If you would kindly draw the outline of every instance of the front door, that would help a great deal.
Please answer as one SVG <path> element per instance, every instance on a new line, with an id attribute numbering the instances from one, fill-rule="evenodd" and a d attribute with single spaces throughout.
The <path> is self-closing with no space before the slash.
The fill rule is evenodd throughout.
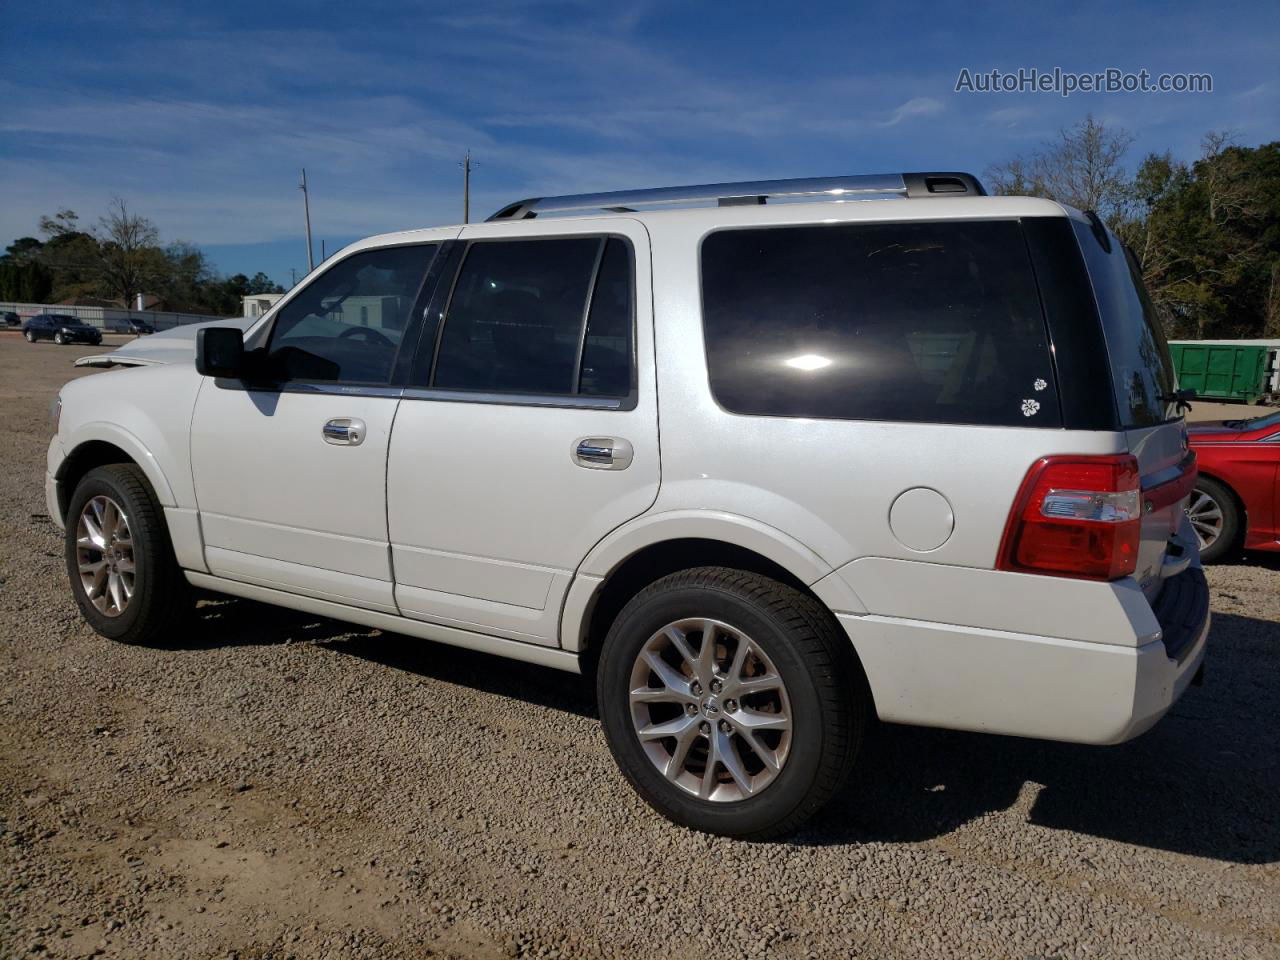
<path id="1" fill-rule="evenodd" d="M 658 492 L 659 470 L 648 236 L 640 222 L 612 217 L 590 231 L 580 223 L 530 222 L 472 226 L 461 232 L 460 266 L 451 285 L 442 280 L 427 316 L 442 320 L 438 329 L 427 328 L 396 418 L 388 463 L 388 509 L 397 602 L 403 615 L 541 645 L 556 645 L 561 603 L 574 571 L 592 547 L 611 530 L 648 509 Z"/>
<path id="2" fill-rule="evenodd" d="M 366 249 L 336 260 L 281 306 L 267 337 L 262 382 L 213 381 L 202 384 L 191 428 L 192 466 L 209 571 L 215 575 L 391 613 L 396 612 L 388 550 L 385 479 L 388 443 L 400 393 L 394 373 L 401 348 L 412 349 L 419 332 L 424 279 L 438 245 L 415 243 Z"/>

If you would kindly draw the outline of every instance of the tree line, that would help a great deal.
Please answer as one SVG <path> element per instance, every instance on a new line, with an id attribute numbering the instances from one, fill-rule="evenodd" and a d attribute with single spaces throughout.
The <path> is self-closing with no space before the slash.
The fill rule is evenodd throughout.
<path id="1" fill-rule="evenodd" d="M 39 231 L 43 239 L 27 236 L 14 240 L 0 258 L 0 301 L 49 303 L 83 299 L 103 300 L 132 308 L 139 293 L 160 298 L 169 310 L 227 316 L 239 314 L 243 295 L 284 291 L 261 271 L 251 278 L 239 273 L 226 278 L 213 269 L 200 249 L 182 241 L 162 245 L 157 227 L 148 219 L 133 212 L 125 201 L 117 198 L 92 228 L 84 229 L 76 212 L 66 209 L 40 219 Z"/>
<path id="2" fill-rule="evenodd" d="M 1146 154 L 1131 172 L 1126 159 L 1134 138 L 1127 130 L 1110 127 L 1090 116 L 1038 150 L 989 167 L 984 176 L 994 193 L 1043 196 L 1098 213 L 1138 257 L 1149 293 L 1169 337 L 1195 339 L 1280 338 L 1280 141 L 1249 147 L 1236 144 L 1228 133 L 1210 132 L 1202 140 L 1200 156 L 1189 164 L 1168 152 Z"/>

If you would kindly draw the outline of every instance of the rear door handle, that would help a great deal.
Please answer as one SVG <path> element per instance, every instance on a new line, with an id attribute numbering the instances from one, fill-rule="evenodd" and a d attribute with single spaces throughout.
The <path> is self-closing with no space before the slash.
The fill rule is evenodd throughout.
<path id="1" fill-rule="evenodd" d="M 323 439 L 328 443 L 336 445 L 359 445 L 365 437 L 366 429 L 364 422 L 354 418 L 335 418 L 327 421 L 322 428 Z"/>
<path id="2" fill-rule="evenodd" d="M 632 444 L 624 439 L 608 437 L 589 437 L 576 440 L 571 449 L 572 460 L 578 465 L 589 469 L 622 470 L 629 467 L 634 457 L 634 450 Z"/>

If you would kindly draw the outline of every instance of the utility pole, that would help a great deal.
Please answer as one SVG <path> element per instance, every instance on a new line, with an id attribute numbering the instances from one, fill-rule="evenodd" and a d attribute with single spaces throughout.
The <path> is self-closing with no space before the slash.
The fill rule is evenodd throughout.
<path id="1" fill-rule="evenodd" d="M 469 204 L 470 184 L 471 166 L 472 168 L 470 148 L 467 149 L 462 166 L 464 167 L 464 223 L 469 223 Z"/>
<path id="2" fill-rule="evenodd" d="M 300 188 L 302 190 L 304 198 L 304 211 L 306 230 L 307 253 L 308 259 L 308 268 L 309 272 L 314 270 L 314 260 L 312 243 L 311 228 L 309 213 L 309 197 L 305 172 L 305 168 L 302 168 Z"/>

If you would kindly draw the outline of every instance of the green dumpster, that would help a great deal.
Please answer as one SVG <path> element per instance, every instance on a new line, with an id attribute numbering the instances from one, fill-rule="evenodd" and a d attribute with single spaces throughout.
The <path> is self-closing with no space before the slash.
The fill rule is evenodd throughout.
<path id="1" fill-rule="evenodd" d="M 1264 346 L 1203 342 L 1169 344 L 1180 387 L 1194 389 L 1199 398 L 1253 404 L 1266 392 L 1267 348 Z"/>

